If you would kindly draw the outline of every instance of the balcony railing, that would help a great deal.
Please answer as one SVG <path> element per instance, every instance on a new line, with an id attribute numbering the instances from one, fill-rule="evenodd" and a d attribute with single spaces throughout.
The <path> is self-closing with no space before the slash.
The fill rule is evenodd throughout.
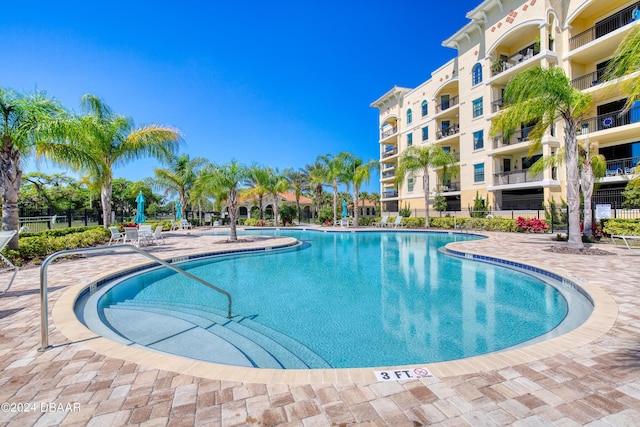
<path id="1" fill-rule="evenodd" d="M 570 38 L 569 43 L 570 50 L 574 50 L 610 33 L 632 22 L 632 12 L 635 7 L 640 7 L 640 1 L 599 22 L 594 26 Z"/>
<path id="2" fill-rule="evenodd" d="M 530 45 L 519 51 L 507 59 L 501 60 L 500 59 L 494 62 L 491 67 L 492 77 L 497 75 L 515 66 L 520 63 L 525 62 L 529 60 L 540 53 L 540 46 L 536 43 Z"/>
<path id="3" fill-rule="evenodd" d="M 498 112 L 502 109 L 503 105 L 503 100 L 504 99 L 500 98 L 495 100 L 492 102 L 492 109 L 493 113 L 497 113 Z"/>
<path id="4" fill-rule="evenodd" d="M 440 103 L 436 105 L 436 113 L 438 113 L 442 111 L 444 111 L 457 105 L 458 105 L 459 101 L 459 96 L 455 96 L 449 99 L 442 99 Z"/>
<path id="5" fill-rule="evenodd" d="M 577 78 L 571 81 L 571 85 L 575 88 L 580 90 L 584 90 L 602 83 L 604 74 L 604 69 L 599 70 L 583 76 Z"/>
<path id="6" fill-rule="evenodd" d="M 606 176 L 617 176 L 628 175 L 632 174 L 634 168 L 640 161 L 640 156 L 636 156 L 634 157 L 624 158 L 606 161 Z"/>
<path id="7" fill-rule="evenodd" d="M 392 156 L 397 154 L 398 151 L 397 148 L 392 148 L 394 149 L 387 150 L 382 153 L 382 157 L 385 158 Z"/>
<path id="8" fill-rule="evenodd" d="M 437 140 L 450 136 L 454 135 L 460 132 L 460 129 L 458 124 L 454 124 L 454 125 L 436 132 L 436 138 Z"/>
<path id="9" fill-rule="evenodd" d="M 397 133 L 397 127 L 395 126 L 390 129 L 386 130 L 381 133 L 381 139 L 384 139 Z"/>
<path id="10" fill-rule="evenodd" d="M 396 191 L 384 191 L 382 194 L 382 198 L 393 198 L 398 197 L 398 192 Z"/>
<path id="11" fill-rule="evenodd" d="M 504 138 L 504 135 L 497 135 L 493 140 L 494 144 L 493 148 L 496 149 L 502 147 L 527 141 L 529 140 L 529 134 L 534 127 L 533 125 L 529 127 L 523 128 L 516 131 L 507 139 Z"/>
<path id="12" fill-rule="evenodd" d="M 447 192 L 451 192 L 460 191 L 461 187 L 460 186 L 460 181 L 445 181 L 447 182 L 439 183 L 438 186 L 437 191 L 440 192 L 446 193 Z"/>
<path id="13" fill-rule="evenodd" d="M 504 185 L 517 184 L 531 182 L 541 181 L 543 178 L 543 173 L 539 173 L 534 175 L 529 174 L 527 169 L 523 170 L 518 170 L 495 174 L 494 175 L 494 185 Z"/>
<path id="14" fill-rule="evenodd" d="M 621 110 L 599 115 L 594 117 L 583 120 L 578 126 L 578 134 L 585 134 L 589 132 L 599 131 L 627 125 L 634 123 L 640 122 L 640 106 L 630 107 L 629 111 Z"/>
<path id="15" fill-rule="evenodd" d="M 395 176 L 395 172 L 393 171 L 387 171 L 389 172 L 384 172 L 382 173 L 382 177 L 383 179 L 386 178 L 394 177 Z"/>

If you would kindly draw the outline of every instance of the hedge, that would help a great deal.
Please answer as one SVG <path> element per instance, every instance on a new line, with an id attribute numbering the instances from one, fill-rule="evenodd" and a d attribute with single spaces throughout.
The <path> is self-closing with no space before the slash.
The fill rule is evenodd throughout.
<path id="1" fill-rule="evenodd" d="M 640 236 L 640 220 L 634 219 L 602 219 L 603 227 L 603 231 L 608 235 L 625 235 Z"/>

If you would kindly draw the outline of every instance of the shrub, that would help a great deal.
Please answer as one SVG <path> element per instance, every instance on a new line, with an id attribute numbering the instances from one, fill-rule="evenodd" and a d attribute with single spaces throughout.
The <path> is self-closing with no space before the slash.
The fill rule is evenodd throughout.
<path id="1" fill-rule="evenodd" d="M 411 228 L 424 228 L 425 224 L 425 218 L 406 218 L 406 217 L 401 221 L 406 227 Z"/>
<path id="2" fill-rule="evenodd" d="M 549 227 L 546 221 L 535 218 L 531 218 L 529 219 L 521 217 L 517 217 L 516 223 L 517 231 L 521 232 L 525 232 L 540 233 L 545 232 Z"/>
<path id="3" fill-rule="evenodd" d="M 257 226 L 263 226 L 265 225 L 265 221 L 257 218 L 247 218 L 244 222 L 244 226 L 254 227 Z"/>
<path id="4" fill-rule="evenodd" d="M 411 210 L 406 203 L 405 203 L 404 207 L 399 210 L 399 216 L 403 216 L 401 217 L 407 218 L 411 216 Z"/>
<path id="5" fill-rule="evenodd" d="M 318 213 L 318 217 L 317 219 L 319 223 L 324 224 L 331 225 L 333 221 L 333 209 L 330 207 L 326 207 L 321 209 Z"/>
<path id="6" fill-rule="evenodd" d="M 615 234 L 616 235 L 633 235 L 637 236 L 640 235 L 640 220 L 634 219 L 602 219 L 603 227 L 603 232 L 609 235 Z"/>
<path id="7" fill-rule="evenodd" d="M 434 199 L 433 206 L 435 210 L 441 212 L 446 211 L 448 205 L 446 197 L 441 194 L 437 194 Z"/>
<path id="8" fill-rule="evenodd" d="M 100 244 L 106 243 L 110 236 L 110 230 L 100 227 L 81 227 L 81 231 L 72 232 L 60 233 L 63 230 L 50 230 L 38 234 L 25 237 L 20 237 L 18 243 L 18 250 L 4 251 L 5 255 L 17 265 L 22 265 L 26 262 L 43 258 L 58 251 L 90 247 Z M 54 234 L 62 234 L 60 237 Z M 50 231 L 54 231 L 54 233 L 49 233 Z"/>
<path id="9" fill-rule="evenodd" d="M 247 219 L 245 218 L 238 218 L 237 223 L 239 225 L 245 225 Z"/>
<path id="10" fill-rule="evenodd" d="M 279 221 L 284 225 L 292 224 L 294 219 L 297 215 L 297 210 L 295 206 L 291 205 L 282 205 L 279 211 Z"/>

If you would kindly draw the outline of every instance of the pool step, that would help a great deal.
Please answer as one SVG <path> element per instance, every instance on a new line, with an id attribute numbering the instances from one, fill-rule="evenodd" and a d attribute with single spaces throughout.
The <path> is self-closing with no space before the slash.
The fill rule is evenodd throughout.
<path id="1" fill-rule="evenodd" d="M 324 359 L 302 344 L 290 337 L 245 317 L 235 316 L 231 319 L 226 319 L 226 312 L 208 307 L 190 304 L 126 301 L 112 305 L 108 310 L 137 311 L 140 318 L 144 317 L 144 313 L 151 313 L 181 320 L 225 340 L 240 350 L 256 367 L 294 369 L 323 368 L 331 367 Z M 123 333 L 131 328 L 130 324 L 120 322 L 116 325 L 110 320 L 114 329 L 118 330 L 133 341 L 165 352 L 167 346 L 157 343 L 149 345 L 149 341 L 155 337 L 155 332 L 147 339 L 134 330 L 127 334 Z M 180 354 L 184 355 L 187 346 L 181 345 Z M 192 345 L 199 346 L 202 341 L 197 341 Z M 210 360 L 201 356 L 197 359 Z M 170 332 L 176 328 L 169 328 Z"/>

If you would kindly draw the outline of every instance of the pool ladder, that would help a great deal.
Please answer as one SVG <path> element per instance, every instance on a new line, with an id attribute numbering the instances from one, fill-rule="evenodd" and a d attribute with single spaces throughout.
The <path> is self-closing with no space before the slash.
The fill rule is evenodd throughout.
<path id="1" fill-rule="evenodd" d="M 41 346 L 38 351 L 45 351 L 51 348 L 49 344 L 48 311 L 48 291 L 47 268 L 50 263 L 57 258 L 63 256 L 82 254 L 92 252 L 109 252 L 122 249 L 132 250 L 158 263 L 202 284 L 226 296 L 228 301 L 228 312 L 227 318 L 232 318 L 232 297 L 228 292 L 208 282 L 185 271 L 168 262 L 156 257 L 141 249 L 129 244 L 76 249 L 59 251 L 47 257 L 43 262 L 40 268 L 40 288 L 41 310 Z"/>

